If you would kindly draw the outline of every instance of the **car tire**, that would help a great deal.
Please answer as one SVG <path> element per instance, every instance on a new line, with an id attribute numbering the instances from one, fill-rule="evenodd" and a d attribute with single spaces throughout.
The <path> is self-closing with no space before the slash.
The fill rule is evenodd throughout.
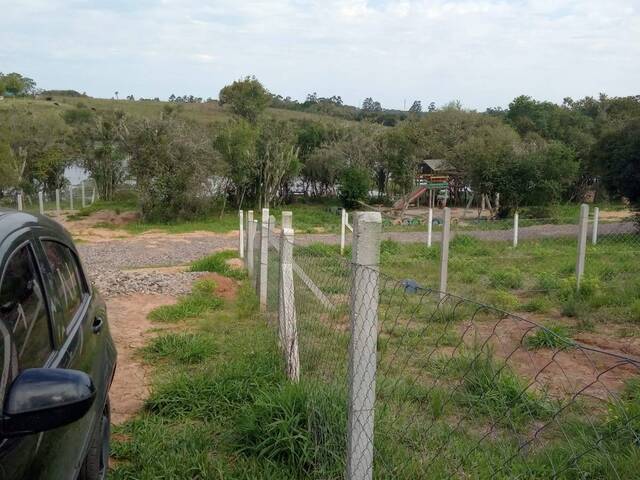
<path id="1" fill-rule="evenodd" d="M 92 436 L 88 451 L 78 476 L 78 480 L 105 480 L 108 472 L 110 431 L 110 409 L 108 398 L 99 423 Z"/>

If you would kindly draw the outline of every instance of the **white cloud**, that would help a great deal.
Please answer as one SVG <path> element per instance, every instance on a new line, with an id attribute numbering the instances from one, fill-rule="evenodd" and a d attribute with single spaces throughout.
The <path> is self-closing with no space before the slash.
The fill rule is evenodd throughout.
<path id="1" fill-rule="evenodd" d="M 215 96 L 223 85 L 245 74 L 256 74 L 272 91 L 300 98 L 313 90 L 322 95 L 340 94 L 348 103 L 360 103 L 365 96 L 373 96 L 389 107 L 401 107 L 404 100 L 442 103 L 457 97 L 466 105 L 482 109 L 492 105 L 504 105 L 521 92 L 556 101 L 567 95 L 577 97 L 602 91 L 615 95 L 637 94 L 640 83 L 640 0 L 388 0 L 246 0 L 197 1 L 193 0 L 94 1 L 30 0 L 11 2 L 0 0 L 0 71 L 18 70 L 36 78 L 43 87 L 76 88 L 95 95 L 110 96 L 115 89 L 146 97 L 188 93 L 204 97 Z"/>

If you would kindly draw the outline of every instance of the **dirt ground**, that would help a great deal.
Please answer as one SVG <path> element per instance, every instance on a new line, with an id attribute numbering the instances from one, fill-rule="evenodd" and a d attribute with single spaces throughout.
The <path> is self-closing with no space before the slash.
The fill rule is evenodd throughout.
<path id="1" fill-rule="evenodd" d="M 118 365 L 110 393 L 112 422 L 117 425 L 126 421 L 141 409 L 145 400 L 149 393 L 149 381 L 146 368 L 139 357 L 137 350 L 144 345 L 152 334 L 150 330 L 158 327 L 147 319 L 149 312 L 159 306 L 175 303 L 175 297 L 164 295 L 148 295 L 138 294 L 107 299 L 110 331 L 113 337 L 118 353 Z"/>

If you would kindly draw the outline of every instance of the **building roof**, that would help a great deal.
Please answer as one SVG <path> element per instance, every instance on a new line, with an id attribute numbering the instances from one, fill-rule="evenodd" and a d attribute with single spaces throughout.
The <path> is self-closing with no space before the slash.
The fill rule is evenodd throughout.
<path id="1" fill-rule="evenodd" d="M 423 161 L 423 163 L 427 165 L 434 171 L 443 171 L 450 170 L 450 168 L 445 159 L 428 159 Z"/>

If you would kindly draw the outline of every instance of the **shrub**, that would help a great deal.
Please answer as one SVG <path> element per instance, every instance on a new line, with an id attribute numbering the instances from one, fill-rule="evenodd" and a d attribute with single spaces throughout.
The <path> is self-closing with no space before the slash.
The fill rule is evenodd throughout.
<path id="1" fill-rule="evenodd" d="M 216 173 L 216 160 L 211 143 L 206 140 L 206 135 L 197 127 L 171 115 L 166 115 L 157 120 L 140 120 L 130 125 L 126 143 L 129 156 L 129 168 L 131 175 L 136 178 L 136 187 L 139 193 L 141 212 L 143 220 L 153 222 L 166 222 L 182 219 L 192 219 L 203 215 L 211 209 L 211 199 L 205 195 L 207 179 Z"/>
<path id="2" fill-rule="evenodd" d="M 340 178 L 339 197 L 342 203 L 345 208 L 354 208 L 359 206 L 359 202 L 365 200 L 368 196 L 371 181 L 369 172 L 361 168 L 353 167 L 348 167 L 343 172 Z"/>

